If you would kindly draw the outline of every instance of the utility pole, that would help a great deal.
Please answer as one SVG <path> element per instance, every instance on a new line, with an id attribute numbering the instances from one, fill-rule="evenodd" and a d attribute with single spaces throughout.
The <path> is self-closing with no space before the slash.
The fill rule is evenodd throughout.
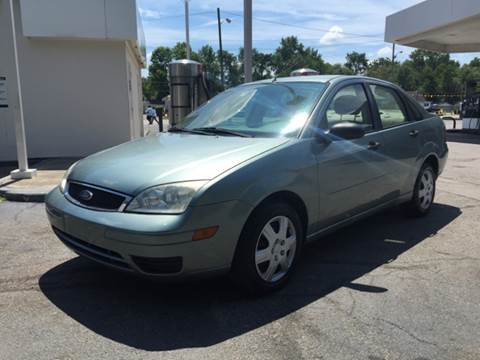
<path id="1" fill-rule="evenodd" d="M 217 18 L 218 24 L 219 44 L 219 59 L 220 67 L 221 81 L 222 87 L 223 89 L 225 85 L 224 82 L 224 70 L 223 57 L 222 38 L 221 18 L 220 15 L 220 8 L 217 8 Z"/>
<path id="2" fill-rule="evenodd" d="M 184 1 L 185 5 L 185 21 L 186 41 L 186 50 L 187 58 L 189 61 L 191 57 L 190 52 L 190 46 L 189 27 L 189 0 L 186 0 Z"/>
<path id="3" fill-rule="evenodd" d="M 394 75 L 395 69 L 395 60 L 397 56 L 395 50 L 395 45 L 397 44 L 393 43 L 392 50 L 392 76 Z M 404 52 L 402 51 L 401 51 L 397 54 L 401 54 Z"/>
<path id="4" fill-rule="evenodd" d="M 34 177 L 36 174 L 36 169 L 28 169 L 28 160 L 26 144 L 25 128 L 24 123 L 23 102 L 21 86 L 19 65 L 16 35 L 14 8 L 13 0 L 9 0 L 11 23 L 12 27 L 13 47 L 13 52 L 16 72 L 17 92 L 17 98 L 13 104 L 13 108 L 17 153 L 17 157 L 19 169 L 12 171 L 10 175 L 12 179 L 26 179 Z"/>
<path id="5" fill-rule="evenodd" d="M 395 43 L 393 43 L 392 50 L 392 68 L 394 67 L 395 61 Z"/>
<path id="6" fill-rule="evenodd" d="M 244 69 L 245 83 L 252 82 L 252 0 L 244 0 Z"/>

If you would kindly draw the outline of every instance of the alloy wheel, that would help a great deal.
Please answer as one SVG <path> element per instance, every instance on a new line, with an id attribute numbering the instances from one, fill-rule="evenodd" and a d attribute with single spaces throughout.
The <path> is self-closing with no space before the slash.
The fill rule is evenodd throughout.
<path id="1" fill-rule="evenodd" d="M 434 192 L 434 178 L 433 174 L 430 169 L 426 168 L 421 176 L 419 189 L 418 190 L 418 195 L 419 205 L 422 210 L 428 209 L 431 204 L 433 200 Z"/>
<path id="2" fill-rule="evenodd" d="M 297 236 L 295 227 L 289 218 L 285 216 L 276 216 L 268 221 L 262 230 L 258 238 L 255 253 L 255 262 L 257 273 L 264 281 L 271 282 L 275 282 L 283 278 L 289 270 L 294 260 L 297 243 Z"/>

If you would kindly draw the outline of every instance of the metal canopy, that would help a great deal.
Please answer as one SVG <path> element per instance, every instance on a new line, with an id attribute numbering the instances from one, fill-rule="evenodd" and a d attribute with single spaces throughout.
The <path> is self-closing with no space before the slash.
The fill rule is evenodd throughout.
<path id="1" fill-rule="evenodd" d="M 385 41 L 428 50 L 453 53 L 462 52 L 480 52 L 480 0 L 428 0 L 389 16 L 386 20 Z"/>

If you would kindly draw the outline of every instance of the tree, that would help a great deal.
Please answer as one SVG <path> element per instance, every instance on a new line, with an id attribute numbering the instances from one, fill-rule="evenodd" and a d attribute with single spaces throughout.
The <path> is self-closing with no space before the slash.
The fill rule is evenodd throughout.
<path id="1" fill-rule="evenodd" d="M 171 50 L 172 54 L 172 58 L 176 60 L 185 59 L 187 58 L 186 43 L 184 42 L 177 42 L 177 43 Z M 197 53 L 191 50 L 190 52 L 191 58 L 191 60 L 198 61 L 199 61 L 199 57 Z"/>
<path id="2" fill-rule="evenodd" d="M 276 76 L 288 76 L 293 71 L 302 68 L 311 68 L 321 73 L 325 73 L 325 63 L 318 51 L 310 47 L 306 47 L 298 41 L 298 37 L 291 36 L 281 39 L 280 47 L 278 47 L 272 56 L 272 69 Z"/>
<path id="3" fill-rule="evenodd" d="M 305 67 L 314 69 L 321 73 L 350 75 L 351 74 L 362 74 L 394 82 L 407 91 L 415 91 L 428 95 L 435 95 L 433 101 L 445 101 L 454 102 L 460 100 L 460 96 L 451 96 L 463 94 L 466 81 L 480 79 L 480 58 L 475 58 L 469 63 L 462 66 L 457 62 L 452 60 L 449 55 L 425 50 L 414 50 L 408 59 L 401 63 L 396 61 L 393 65 L 390 58 L 379 58 L 369 63 L 365 53 L 352 52 L 347 54 L 345 64 L 330 64 L 325 62 L 318 50 L 304 45 L 294 36 L 289 36 L 281 39 L 279 47 L 272 53 L 264 53 L 253 48 L 253 79 L 258 80 L 270 78 L 274 75 L 279 76 L 288 76 L 294 70 Z M 181 59 L 186 57 L 186 44 L 181 42 L 172 47 L 158 47 L 152 54 L 148 77 L 142 80 L 145 97 L 152 102 L 160 102 L 169 92 L 169 88 L 167 71 L 168 63 L 175 59 Z M 209 82 L 209 87 L 215 93 L 223 90 L 220 81 L 220 73 L 219 52 L 214 50 L 210 45 L 205 45 L 196 52 L 191 52 L 192 59 L 202 63 Z M 243 62 L 243 49 L 239 49 L 238 55 L 227 51 L 223 52 L 225 80 L 226 87 L 235 86 L 243 82 L 244 77 Z"/>
<path id="4" fill-rule="evenodd" d="M 433 101 L 448 101 L 453 103 L 460 100 L 460 96 L 454 96 L 462 93 L 463 86 L 462 72 L 459 63 L 450 59 L 450 54 L 441 53 L 418 49 L 414 51 L 410 54 L 410 60 L 405 62 L 403 65 L 410 64 L 414 71 L 413 73 L 416 79 L 414 88 L 422 90 L 425 94 L 432 96 Z"/>
<path id="5" fill-rule="evenodd" d="M 273 75 L 273 71 L 272 54 L 266 54 L 258 51 L 257 49 L 253 48 L 252 51 L 252 64 L 253 62 L 252 71 L 252 77 L 253 81 L 256 81 L 271 78 Z M 244 71 L 244 50 L 242 46 L 239 51 L 238 60 L 240 67 L 240 71 L 243 75 Z"/>
<path id="6" fill-rule="evenodd" d="M 460 76 L 460 80 L 463 87 L 464 86 L 468 80 L 475 80 L 480 79 L 480 63 L 479 66 L 472 66 L 472 61 L 470 64 L 466 64 L 461 68 L 459 76 Z"/>
<path id="7" fill-rule="evenodd" d="M 437 77 L 433 69 L 428 66 L 426 66 L 423 71 L 423 80 L 420 89 L 424 94 L 429 95 L 432 99 L 434 101 L 439 101 L 440 97 L 438 96 L 439 92 L 439 85 L 437 81 Z"/>
<path id="8" fill-rule="evenodd" d="M 204 45 L 198 52 L 198 61 L 203 64 L 203 68 L 208 82 L 209 82 L 209 87 L 213 89 L 214 93 L 216 93 L 222 90 L 220 72 L 220 65 L 218 56 L 214 49 L 209 45 Z"/>
<path id="9" fill-rule="evenodd" d="M 370 63 L 368 67 L 367 74 L 369 76 L 385 80 L 387 81 L 396 82 L 398 76 L 400 65 L 397 61 L 393 65 L 391 60 L 387 58 L 379 58 Z"/>
<path id="10" fill-rule="evenodd" d="M 447 101 L 453 103 L 457 102 L 461 100 L 460 94 L 462 93 L 462 84 L 460 72 L 460 64 L 454 61 L 450 61 L 446 64 L 441 64 L 434 70 L 437 75 L 437 80 L 439 88 L 441 94 L 445 94 L 444 101 Z"/>
<path id="11" fill-rule="evenodd" d="M 346 67 L 345 65 L 337 63 L 335 64 L 326 63 L 325 66 L 325 74 L 338 75 L 351 75 L 353 74 L 351 70 Z"/>
<path id="12" fill-rule="evenodd" d="M 229 52 L 224 50 L 223 54 L 225 73 L 225 79 L 227 86 L 234 86 L 238 85 L 243 82 L 244 77 L 240 67 L 237 56 Z"/>
<path id="13" fill-rule="evenodd" d="M 154 50 L 151 57 L 151 64 L 149 67 L 149 76 L 143 83 L 144 94 L 149 101 L 155 103 L 160 103 L 164 97 L 169 94 L 168 69 L 168 64 L 173 60 L 186 58 L 186 44 L 183 42 L 178 42 L 173 48 L 163 47 L 159 47 Z M 191 52 L 191 56 L 192 60 L 199 61 L 199 56 L 196 52 Z"/>
<path id="14" fill-rule="evenodd" d="M 480 68 L 480 58 L 476 57 L 468 64 L 472 67 L 475 67 Z"/>
<path id="15" fill-rule="evenodd" d="M 360 53 L 353 51 L 355 52 L 347 53 L 345 66 L 349 69 L 355 74 L 364 74 L 368 68 L 368 60 L 365 53 Z"/>
<path id="16" fill-rule="evenodd" d="M 153 52 L 151 58 L 151 64 L 149 67 L 149 76 L 143 83 L 144 94 L 150 102 L 159 103 L 161 102 L 163 97 L 167 96 L 169 93 L 167 66 L 172 60 L 173 55 L 171 49 L 167 47 L 158 47 Z"/>
<path id="17" fill-rule="evenodd" d="M 399 66 L 397 77 L 396 81 L 398 85 L 407 91 L 415 91 L 419 89 L 419 76 L 413 64 L 409 59 Z"/>

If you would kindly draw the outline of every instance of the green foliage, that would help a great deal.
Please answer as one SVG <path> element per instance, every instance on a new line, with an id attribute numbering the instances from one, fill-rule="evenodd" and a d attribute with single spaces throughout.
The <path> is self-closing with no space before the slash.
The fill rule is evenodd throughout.
<path id="1" fill-rule="evenodd" d="M 281 39 L 279 47 L 272 53 L 263 53 L 253 48 L 253 81 L 267 79 L 276 76 L 288 76 L 294 70 L 301 68 L 312 68 L 322 74 L 338 74 L 343 75 L 362 74 L 396 83 L 407 91 L 415 91 L 428 95 L 428 100 L 455 102 L 461 99 L 466 81 L 474 79 L 480 79 L 480 58 L 475 58 L 468 64 L 461 65 L 451 59 L 450 55 L 422 50 L 414 50 L 407 61 L 392 63 L 391 58 L 380 58 L 369 62 L 365 53 L 351 52 L 347 54 L 345 64 L 330 64 L 325 62 L 317 50 L 303 44 L 294 36 L 289 36 Z M 152 102 L 158 103 L 169 93 L 167 67 L 168 63 L 175 59 L 181 59 L 186 57 L 186 43 L 177 43 L 173 48 L 159 47 L 153 52 L 148 77 L 143 79 L 143 88 L 145 97 Z M 196 52 L 191 51 L 191 58 L 202 63 L 208 79 L 215 93 L 222 90 L 221 80 L 220 53 L 209 45 L 205 45 Z M 222 52 L 225 80 L 225 87 L 235 86 L 243 82 L 243 49 L 239 49 L 238 56 L 226 50 Z"/>
<path id="2" fill-rule="evenodd" d="M 379 58 L 370 63 L 367 69 L 363 70 L 367 72 L 368 76 L 377 78 L 389 81 L 393 81 L 398 78 L 399 72 L 399 65 L 396 61 L 393 65 L 391 59 L 385 58 Z"/>
<path id="3" fill-rule="evenodd" d="M 318 51 L 310 47 L 306 47 L 294 36 L 290 36 L 282 39 L 280 45 L 272 55 L 272 70 L 278 77 L 287 76 L 293 71 L 302 68 L 311 68 L 321 73 L 325 73 L 325 63 Z"/>
<path id="4" fill-rule="evenodd" d="M 355 52 L 347 53 L 345 66 L 354 74 L 364 74 L 368 68 L 368 60 L 365 53 L 360 53 L 353 51 Z"/>
<path id="5" fill-rule="evenodd" d="M 252 75 L 253 81 L 256 81 L 271 78 L 273 77 L 273 61 L 272 63 L 273 56 L 272 54 L 264 53 L 259 52 L 257 49 L 252 49 L 252 60 L 253 64 L 252 71 Z M 240 66 L 240 72 L 243 77 L 243 69 L 244 51 L 241 47 L 239 51 L 238 59 Z"/>
<path id="6" fill-rule="evenodd" d="M 346 65 L 335 63 L 337 64 L 332 64 L 326 63 L 325 66 L 325 74 L 340 75 L 353 75 L 353 72 L 345 66 Z"/>
<path id="7" fill-rule="evenodd" d="M 172 49 L 165 47 L 159 47 L 153 51 L 151 58 L 151 63 L 149 67 L 149 75 L 147 79 L 143 79 L 143 88 L 144 96 L 150 101 L 156 103 L 160 103 L 163 97 L 167 96 L 169 93 L 168 76 L 167 67 L 168 63 L 172 61 L 173 57 Z"/>

